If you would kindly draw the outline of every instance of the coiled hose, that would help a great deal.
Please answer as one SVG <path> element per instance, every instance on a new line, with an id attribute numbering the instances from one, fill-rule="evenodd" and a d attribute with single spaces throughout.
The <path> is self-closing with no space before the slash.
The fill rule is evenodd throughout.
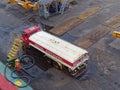
<path id="1" fill-rule="evenodd" d="M 11 77 L 15 79 L 26 79 L 27 80 L 26 85 L 20 86 L 19 86 L 15 84 L 7 78 L 6 72 L 8 67 L 9 67 L 10 63 L 7 63 L 4 70 L 4 74 L 5 78 L 15 86 L 20 87 L 18 88 L 23 88 L 29 85 L 31 81 L 28 76 L 13 76 L 13 72 L 14 74 L 17 70 L 14 69 L 11 73 Z M 31 65 L 27 65 L 24 67 L 22 67 L 22 70 L 28 74 L 28 71 L 27 73 L 25 69 L 29 69 L 33 67 L 35 63 L 35 61 L 33 57 L 29 55 L 24 55 L 19 59 L 21 63 L 24 62 L 25 58 L 30 58 L 32 60 L 32 64 Z M 31 74 L 31 76 L 32 76 L 32 75 Z"/>

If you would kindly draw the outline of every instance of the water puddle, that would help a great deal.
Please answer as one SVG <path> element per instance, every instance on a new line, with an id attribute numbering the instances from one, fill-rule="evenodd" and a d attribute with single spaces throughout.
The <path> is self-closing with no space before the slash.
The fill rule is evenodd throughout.
<path id="1" fill-rule="evenodd" d="M 77 37 L 75 37 L 69 34 L 70 33 L 66 33 L 59 38 L 61 38 L 69 42 L 73 42 L 77 39 L 79 38 Z"/>
<path id="2" fill-rule="evenodd" d="M 1 3 L 0 4 L 0 9 L 1 9 L 6 7 L 7 6 Z"/>

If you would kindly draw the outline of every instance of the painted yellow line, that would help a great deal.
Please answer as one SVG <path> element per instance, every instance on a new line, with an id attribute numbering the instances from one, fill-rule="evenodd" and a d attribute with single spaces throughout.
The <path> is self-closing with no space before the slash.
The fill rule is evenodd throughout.
<path id="1" fill-rule="evenodd" d="M 84 37 L 83 38 L 83 39 L 77 40 L 73 43 L 76 44 L 76 45 L 81 47 L 85 49 L 87 49 L 98 41 L 107 34 L 110 30 L 107 29 L 100 26 L 99 26 L 94 29 L 96 30 L 94 30 L 90 33 Z"/>
<path id="2" fill-rule="evenodd" d="M 71 19 L 66 21 L 59 25 L 49 31 L 50 32 L 56 35 L 60 35 L 58 36 L 62 35 L 73 27 L 83 22 L 88 18 L 96 13 L 102 9 L 99 7 L 93 7 L 89 9 L 84 12 L 80 15 Z"/>
<path id="3" fill-rule="evenodd" d="M 96 13 L 102 9 L 99 7 L 93 7 L 87 10 L 87 11 L 82 14 L 78 16 L 78 18 L 84 20 L 88 18 Z"/>
<path id="4" fill-rule="evenodd" d="M 105 26 L 115 29 L 120 27 L 120 14 L 119 14 L 117 15 L 116 15 L 109 20 L 107 20 L 104 24 Z"/>

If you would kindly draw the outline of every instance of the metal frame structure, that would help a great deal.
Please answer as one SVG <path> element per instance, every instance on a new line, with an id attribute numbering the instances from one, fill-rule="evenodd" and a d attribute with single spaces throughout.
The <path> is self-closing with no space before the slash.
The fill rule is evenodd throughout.
<path id="1" fill-rule="evenodd" d="M 52 15 L 59 14 L 64 14 L 62 13 L 66 10 L 64 9 L 69 6 L 69 4 L 70 0 L 7 0 L 7 2 L 11 3 L 15 3 L 21 6 L 26 9 L 40 10 L 39 11 L 39 15 L 45 18 L 47 18 Z"/>
<path id="2" fill-rule="evenodd" d="M 43 18 L 48 18 L 50 16 L 57 14 L 63 14 L 64 11 L 67 6 L 68 8 L 69 2 L 68 0 L 40 0 L 39 3 L 39 15 L 45 17 Z"/>

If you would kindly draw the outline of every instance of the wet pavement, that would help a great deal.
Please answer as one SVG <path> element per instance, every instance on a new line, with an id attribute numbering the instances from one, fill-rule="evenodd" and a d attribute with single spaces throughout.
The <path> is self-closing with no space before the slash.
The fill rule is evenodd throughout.
<path id="1" fill-rule="evenodd" d="M 72 18 L 79 15 L 87 10 L 92 7 L 96 7 L 96 6 L 101 8 L 102 9 L 95 14 L 86 19 L 85 21 L 71 29 L 67 32 L 62 35 L 61 38 L 66 40 L 72 43 L 76 42 L 78 40 L 83 40 L 88 34 L 92 35 L 94 34 L 90 34 L 95 30 L 95 28 L 100 26 L 100 27 L 104 29 L 109 30 L 105 35 L 97 39 L 97 35 L 102 34 L 104 33 L 99 33 L 96 35 L 97 41 L 96 41 L 88 48 L 86 48 L 89 52 L 91 59 L 88 69 L 88 72 L 79 80 L 77 80 L 69 76 L 63 72 L 55 69 L 51 68 L 46 71 L 42 71 L 36 74 L 35 72 L 36 79 L 32 79 L 31 85 L 34 89 L 35 90 L 120 90 L 120 77 L 119 79 L 120 73 L 120 57 L 119 59 L 120 53 L 120 49 L 119 45 L 120 41 L 119 39 L 115 39 L 112 35 L 112 31 L 116 30 L 120 31 L 120 27 L 114 28 L 116 29 L 106 26 L 105 23 L 106 21 L 110 21 L 112 17 L 119 15 L 120 15 L 120 0 L 86 0 L 88 1 L 82 0 L 76 0 L 77 4 L 72 6 L 62 15 L 57 15 L 52 17 L 47 20 L 45 20 L 39 17 L 37 11 L 26 10 L 22 8 L 19 6 L 12 4 L 8 4 L 5 0 L 1 0 L 3 1 L 0 1 L 0 58 L 4 63 L 6 60 L 6 56 L 16 35 L 14 35 L 11 39 L 12 33 L 15 33 L 20 34 L 24 29 L 34 25 L 41 25 L 40 23 L 46 24 L 46 25 L 55 27 L 63 22 Z M 36 65 L 35 68 L 40 71 L 38 67 Z M 120 25 L 120 22 L 116 22 L 119 23 Z M 43 72 L 45 73 L 40 73 Z"/>

